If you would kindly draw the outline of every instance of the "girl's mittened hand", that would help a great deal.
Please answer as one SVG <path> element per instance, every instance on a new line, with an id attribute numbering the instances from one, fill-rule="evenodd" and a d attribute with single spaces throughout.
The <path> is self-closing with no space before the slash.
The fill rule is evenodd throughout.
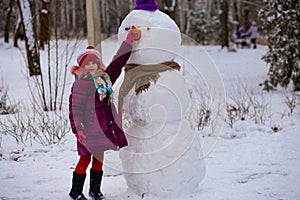
<path id="1" fill-rule="evenodd" d="M 76 137 L 79 141 L 80 143 L 84 144 L 83 139 L 86 139 L 86 135 L 84 134 L 82 130 L 80 130 L 76 132 Z"/>
<path id="2" fill-rule="evenodd" d="M 132 26 L 132 30 L 131 28 L 128 33 L 125 41 L 130 44 L 133 44 L 131 43 L 135 40 L 139 40 L 141 36 L 141 31 L 134 26 Z"/>
<path id="3" fill-rule="evenodd" d="M 135 40 L 139 40 L 141 37 L 141 30 L 140 30 L 134 26 L 132 26 L 132 29 L 130 31 L 132 35 L 134 35 L 133 39 Z"/>

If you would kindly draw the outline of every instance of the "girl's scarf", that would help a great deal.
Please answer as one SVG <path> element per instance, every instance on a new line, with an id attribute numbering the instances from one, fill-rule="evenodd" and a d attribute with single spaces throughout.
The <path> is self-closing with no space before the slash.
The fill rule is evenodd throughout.
<path id="1" fill-rule="evenodd" d="M 107 73 L 101 70 L 99 70 L 93 73 L 90 72 L 81 68 L 76 70 L 75 73 L 78 77 L 78 79 L 89 80 L 93 80 L 97 91 L 99 93 L 99 97 L 100 101 L 103 101 L 106 97 L 110 98 L 113 92 L 112 85 L 110 78 L 110 77 Z"/>
<path id="2" fill-rule="evenodd" d="M 93 79 L 97 90 L 99 94 L 100 101 L 107 97 L 110 97 L 113 92 L 112 85 L 112 81 L 111 83 L 110 77 L 106 72 L 102 71 L 97 71 L 99 72 L 94 75 L 93 74 Z"/>

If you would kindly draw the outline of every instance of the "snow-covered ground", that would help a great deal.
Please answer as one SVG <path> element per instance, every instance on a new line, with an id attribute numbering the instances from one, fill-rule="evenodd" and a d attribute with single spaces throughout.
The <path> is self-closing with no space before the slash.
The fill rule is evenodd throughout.
<path id="1" fill-rule="evenodd" d="M 300 142 L 300 109 L 298 104 L 292 116 L 282 115 L 288 112 L 288 106 L 284 103 L 287 92 L 279 91 L 265 94 L 271 109 L 271 116 L 265 124 L 256 124 L 251 120 L 237 121 L 232 128 L 225 125 L 221 136 L 212 152 L 204 158 L 206 168 L 205 177 L 199 185 L 199 191 L 182 198 L 172 198 L 172 200 L 181 200 L 185 199 L 194 200 L 206 199 L 213 200 L 251 200 L 255 199 L 264 200 L 293 200 L 300 199 L 300 156 L 299 152 Z M 66 141 L 62 144 L 44 147 L 40 145 L 28 146 L 18 145 L 10 135 L 0 134 L 0 200 L 67 199 L 71 183 L 71 175 L 78 159 L 74 135 L 70 132 L 66 137 Z M 260 45 L 256 50 L 250 49 L 239 49 L 236 53 L 223 50 L 216 46 L 207 46 L 205 48 L 219 70 L 228 94 L 232 93 L 236 85 L 242 84 L 255 93 L 260 93 L 262 89 L 258 86 L 266 77 L 268 68 L 260 58 L 266 51 L 266 47 Z M 19 50 L 3 43 L 1 38 L 0 47 L 0 74 L 8 88 L 9 95 L 18 100 L 28 101 L 28 91 L 25 76 L 24 62 Z M 107 200 L 121 200 L 125 199 L 134 200 L 144 199 L 149 200 L 167 199 L 147 194 L 140 196 L 127 191 L 126 182 L 122 174 L 106 168 L 102 188 Z M 104 52 L 104 62 L 108 63 L 116 47 L 116 45 Z M 69 74 L 66 91 L 69 92 L 73 77 Z M 271 126 L 278 126 L 281 130 L 275 133 L 271 130 Z M 89 178 L 87 178 L 84 191 L 87 195 Z M 87 45 L 84 40 L 80 46 L 81 50 Z M 75 64 L 75 59 L 71 64 Z"/>

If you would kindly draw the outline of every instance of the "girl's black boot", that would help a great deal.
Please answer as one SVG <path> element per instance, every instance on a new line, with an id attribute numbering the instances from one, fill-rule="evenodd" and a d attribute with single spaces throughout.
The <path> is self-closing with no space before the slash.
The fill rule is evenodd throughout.
<path id="1" fill-rule="evenodd" d="M 102 194 L 100 189 L 101 185 L 102 178 L 103 174 L 103 171 L 98 171 L 91 169 L 90 172 L 90 183 L 89 196 L 94 200 L 103 200 L 105 199 L 103 194 Z"/>
<path id="2" fill-rule="evenodd" d="M 70 192 L 69 195 L 73 200 L 87 200 L 87 198 L 83 195 L 82 191 L 83 191 L 84 182 L 86 177 L 86 174 L 77 174 L 74 170 L 73 174 L 72 183 L 72 187 Z"/>

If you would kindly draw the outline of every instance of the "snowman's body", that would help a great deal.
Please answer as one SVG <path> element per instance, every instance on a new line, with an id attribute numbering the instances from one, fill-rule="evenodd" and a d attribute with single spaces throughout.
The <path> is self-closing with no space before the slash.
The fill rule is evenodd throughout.
<path id="1" fill-rule="evenodd" d="M 120 151 L 120 156 L 125 174 L 125 178 L 129 189 L 135 191 L 140 194 L 152 193 L 160 196 L 181 195 L 185 195 L 197 191 L 205 172 L 204 162 L 200 158 L 201 145 L 198 137 L 185 119 L 190 103 L 190 97 L 186 83 L 180 71 L 173 69 L 160 72 L 157 82 L 152 82 L 147 91 L 137 94 L 133 87 L 123 99 L 123 117 L 130 120 L 126 133 L 129 145 Z M 174 60 L 180 52 L 181 36 L 180 32 L 175 22 L 159 10 L 153 11 L 133 10 L 127 16 L 122 23 L 119 29 L 119 40 L 123 41 L 126 34 L 126 30 L 134 25 L 142 31 L 142 38 L 134 44 L 133 51 L 128 63 L 143 65 L 157 64 Z"/>

